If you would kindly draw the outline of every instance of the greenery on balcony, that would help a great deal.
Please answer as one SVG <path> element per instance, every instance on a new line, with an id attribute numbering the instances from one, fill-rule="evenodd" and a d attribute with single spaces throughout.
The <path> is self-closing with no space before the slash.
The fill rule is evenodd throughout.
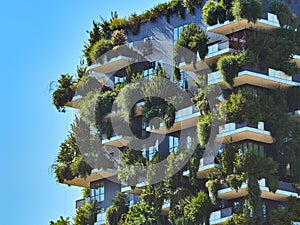
<path id="1" fill-rule="evenodd" d="M 277 17 L 280 23 L 281 27 L 282 27 L 294 30 L 298 27 L 299 23 L 299 20 L 296 14 L 292 13 L 288 7 L 286 6 L 282 0 L 272 0 L 271 3 L 271 10 L 270 12 L 275 14 Z"/>
<path id="2" fill-rule="evenodd" d="M 292 224 L 292 222 L 296 222 L 300 221 L 300 203 L 299 199 L 291 197 L 288 201 L 284 203 L 283 208 L 279 209 L 273 209 L 271 212 L 270 218 L 270 222 L 273 224 L 280 225 Z"/>
<path id="3" fill-rule="evenodd" d="M 112 206 L 108 207 L 106 210 L 106 224 L 109 225 L 119 225 L 121 222 L 121 224 L 125 221 L 126 215 L 129 210 L 129 204 L 128 195 L 127 197 L 124 193 L 118 192 L 115 198 L 114 198 Z"/>
<path id="4" fill-rule="evenodd" d="M 176 65 L 178 66 L 181 61 L 182 56 L 183 57 L 186 64 L 190 64 L 191 63 L 195 64 L 197 60 L 197 56 L 199 56 L 201 60 L 205 60 L 204 59 L 208 52 L 208 47 L 207 42 L 208 44 L 209 39 L 207 35 L 203 29 L 199 26 L 193 23 L 192 23 L 183 28 L 182 32 L 180 33 L 180 37 L 176 42 L 175 46 L 174 47 L 174 60 Z"/>
<path id="5" fill-rule="evenodd" d="M 227 20 L 231 20 L 236 19 L 234 20 L 246 19 L 250 22 L 255 22 L 262 17 L 263 13 L 263 8 L 261 0 L 240 0 L 226 1 L 219 1 L 221 2 L 213 1 L 209 1 L 204 5 L 202 10 L 203 12 L 202 19 L 209 27 L 218 23 L 223 23 Z"/>
<path id="6" fill-rule="evenodd" d="M 219 189 L 219 185 L 224 181 L 229 187 L 235 190 L 239 189 L 243 183 L 247 182 L 249 190 L 246 199 L 246 203 L 248 211 L 252 213 L 253 217 L 255 218 L 260 216 L 261 206 L 261 202 L 260 198 L 261 192 L 259 186 L 258 181 L 265 178 L 269 181 L 268 184 L 271 191 L 275 192 L 278 186 L 278 178 L 276 174 L 276 170 L 277 166 L 276 162 L 270 157 L 262 157 L 253 152 L 254 151 L 247 150 L 242 154 L 238 154 L 238 146 L 233 144 L 227 144 L 225 150 L 220 159 L 221 169 L 216 169 L 208 175 L 209 180 L 208 189 L 213 202 L 216 203 L 217 195 L 217 190 Z"/>
<path id="7" fill-rule="evenodd" d="M 53 101 L 53 103 L 59 112 L 65 112 L 65 104 L 71 101 L 73 98 L 75 94 L 76 87 L 76 83 L 70 75 L 66 74 L 67 75 L 61 75 L 61 77 L 58 81 L 59 85 L 55 91 L 53 93 L 53 97 L 52 95 Z"/>

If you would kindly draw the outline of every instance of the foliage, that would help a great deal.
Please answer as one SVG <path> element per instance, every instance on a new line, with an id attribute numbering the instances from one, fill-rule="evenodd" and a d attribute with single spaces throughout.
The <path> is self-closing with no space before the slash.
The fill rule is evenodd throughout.
<path id="1" fill-rule="evenodd" d="M 112 134 L 113 129 L 112 128 L 111 121 L 107 120 L 105 120 L 105 116 L 107 116 L 110 112 L 111 114 L 113 104 L 116 97 L 116 93 L 117 92 L 109 90 L 105 92 L 98 96 L 95 108 L 96 127 L 99 131 L 100 135 L 105 134 L 107 138 L 110 138 Z"/>
<path id="2" fill-rule="evenodd" d="M 277 16 L 280 23 L 281 27 L 284 27 L 293 29 L 293 30 L 297 28 L 299 23 L 299 20 L 297 16 L 291 12 L 287 5 L 281 0 L 272 0 L 271 3 L 271 13 L 273 13 Z"/>
<path id="3" fill-rule="evenodd" d="M 101 91 L 102 86 L 97 79 L 93 76 L 87 75 L 88 76 L 83 76 L 78 83 L 77 88 L 76 90 L 78 94 L 82 96 L 86 96 L 88 92 L 97 92 Z"/>
<path id="4" fill-rule="evenodd" d="M 286 94 L 287 105 L 289 112 L 294 111 L 300 109 L 300 87 L 298 86 L 294 87 L 291 87 L 287 89 Z"/>
<path id="5" fill-rule="evenodd" d="M 128 198 L 124 193 L 118 192 L 115 198 L 114 198 L 112 206 L 108 207 L 106 211 L 106 224 L 109 225 L 118 225 L 120 221 L 125 219 L 125 216 L 129 209 L 129 202 Z"/>
<path id="6" fill-rule="evenodd" d="M 290 225 L 294 224 L 291 222 L 299 221 L 300 219 L 300 203 L 299 199 L 291 197 L 288 201 L 284 203 L 285 209 L 273 209 L 270 214 L 270 222 L 275 225 Z"/>
<path id="7" fill-rule="evenodd" d="M 126 22 L 126 19 L 124 18 L 113 18 L 110 22 L 109 28 L 112 30 L 116 30 L 121 29 L 125 26 Z"/>
<path id="8" fill-rule="evenodd" d="M 224 225 L 254 225 L 255 223 L 251 217 L 247 214 L 237 214 L 233 213 L 232 216 L 232 218 L 228 219 L 224 222 Z"/>
<path id="9" fill-rule="evenodd" d="M 128 214 L 127 212 L 126 218 L 123 224 L 126 225 L 141 225 L 139 224 L 148 225 L 158 225 L 161 223 L 160 222 L 156 220 L 156 218 L 152 215 L 154 214 L 153 207 L 149 206 L 149 205 L 142 201 L 138 202 L 140 203 L 135 204 L 130 208 Z"/>
<path id="10" fill-rule="evenodd" d="M 110 40 L 100 39 L 102 40 L 97 41 L 92 47 L 89 56 L 90 58 L 93 63 L 100 62 L 98 63 L 103 63 L 104 58 L 104 54 L 111 50 L 113 47 L 112 41 Z M 106 56 L 108 56 L 107 53 Z"/>
<path id="11" fill-rule="evenodd" d="M 203 13 L 202 14 L 202 18 L 205 23 L 210 26 L 214 25 L 218 23 L 224 23 L 226 19 L 226 8 L 222 5 L 221 1 L 220 3 L 215 1 L 207 1 L 203 7 L 202 9 Z"/>
<path id="12" fill-rule="evenodd" d="M 184 6 L 187 8 L 187 12 L 192 15 L 195 15 L 195 10 L 201 5 L 202 1 L 203 0 L 184 0 L 183 2 L 183 6 Z"/>
<path id="13" fill-rule="evenodd" d="M 55 221 L 57 222 L 50 221 L 50 225 L 71 225 L 71 223 L 69 219 L 69 217 L 65 218 L 64 219 L 61 215 L 59 219 L 60 220 Z"/>
<path id="14" fill-rule="evenodd" d="M 96 203 L 94 202 L 86 202 L 84 205 L 77 209 L 75 218 L 74 219 L 74 225 L 93 225 L 97 220 L 97 214 Z"/>
<path id="15" fill-rule="evenodd" d="M 249 48 L 255 55 L 256 59 L 255 64 L 261 68 L 264 69 L 270 68 L 282 71 L 289 75 L 293 75 L 298 73 L 299 71 L 295 63 L 290 60 L 293 54 L 297 53 L 300 49 L 298 41 L 300 40 L 297 33 L 291 30 L 280 29 L 276 29 L 269 32 L 261 31 L 252 31 L 249 35 Z"/>
<path id="16" fill-rule="evenodd" d="M 195 65 L 197 58 L 197 54 L 199 55 L 200 59 L 204 60 L 205 57 L 208 52 L 208 48 L 207 43 L 209 39 L 207 35 L 201 27 L 193 23 L 192 23 L 183 28 L 182 32 L 180 33 L 180 37 L 177 41 L 174 48 L 174 59 L 177 66 L 180 62 L 181 57 L 184 57 L 185 63 L 189 64 L 189 63 L 193 62 Z"/>
<path id="17" fill-rule="evenodd" d="M 189 222 L 189 224 L 195 224 L 200 225 L 204 224 L 208 225 L 211 212 L 211 203 L 209 198 L 206 193 L 204 193 L 201 189 L 195 197 L 193 197 L 189 200 L 187 200 L 185 205 L 184 206 L 184 215 L 187 219 Z"/>
<path id="18" fill-rule="evenodd" d="M 248 20 L 250 22 L 254 22 L 254 24 L 257 20 L 258 19 L 262 18 L 263 12 L 263 8 L 261 0 L 234 0 L 232 4 L 232 11 L 233 15 L 237 21 L 238 20 L 244 18 Z"/>
<path id="19" fill-rule="evenodd" d="M 72 76 L 65 74 L 66 75 L 61 75 L 61 77 L 58 81 L 59 85 L 57 89 L 53 92 L 52 99 L 53 99 L 53 103 L 59 112 L 65 112 L 65 104 L 70 101 L 71 101 L 75 94 L 75 87 L 76 89 L 75 82 Z"/>
<path id="20" fill-rule="evenodd" d="M 52 166 L 52 170 L 53 169 L 56 176 L 56 180 L 60 183 L 64 182 L 66 180 L 70 180 L 77 176 L 82 176 L 84 177 L 91 172 L 91 168 L 87 166 L 78 170 L 77 166 L 82 165 L 80 164 L 84 163 L 80 152 L 77 143 L 74 131 L 74 126 L 73 124 L 72 129 L 67 138 L 61 143 L 59 152 L 57 156 L 56 160 Z"/>
<path id="21" fill-rule="evenodd" d="M 237 59 L 234 55 L 226 55 L 224 56 L 223 56 L 218 60 L 217 67 L 221 74 L 222 74 L 223 80 L 227 83 L 229 87 L 233 87 L 233 78 L 238 76 L 239 69 L 240 69 L 238 60 Z"/>
<path id="22" fill-rule="evenodd" d="M 119 45 L 123 45 L 127 42 L 126 41 L 127 38 L 123 29 L 119 30 L 115 30 L 112 35 L 112 44 L 115 46 Z"/>
<path id="23" fill-rule="evenodd" d="M 84 188 L 81 190 L 82 196 L 82 198 L 89 198 L 90 196 L 90 188 Z"/>

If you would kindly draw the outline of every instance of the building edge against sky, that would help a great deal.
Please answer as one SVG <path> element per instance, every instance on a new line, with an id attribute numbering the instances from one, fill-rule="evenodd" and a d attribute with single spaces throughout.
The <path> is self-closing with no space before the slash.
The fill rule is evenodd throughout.
<path id="1" fill-rule="evenodd" d="M 263 69 L 251 66 L 245 66 L 234 79 L 234 87 L 229 87 L 214 65 L 223 56 L 233 54 L 240 50 L 244 50 L 248 48 L 247 32 L 252 29 L 267 30 L 274 30 L 280 28 L 281 24 L 276 15 L 270 12 L 267 2 L 266 11 L 261 18 L 254 23 L 250 23 L 246 20 L 242 19 L 238 21 L 225 21 L 224 23 L 207 26 L 202 19 L 202 7 L 205 2 L 195 10 L 194 15 L 186 12 L 184 18 L 178 17 L 177 13 L 173 13 L 169 16 L 159 16 L 153 21 L 141 24 L 139 32 L 135 34 L 128 32 L 126 36 L 128 45 L 131 50 L 123 52 L 115 47 L 112 51 L 119 52 L 109 59 L 105 58 L 86 68 L 88 72 L 95 75 L 99 82 L 113 87 L 117 83 L 125 82 L 126 71 L 123 69 L 139 57 L 147 59 L 151 62 L 143 62 L 141 66 L 137 65 L 137 70 L 143 73 L 144 77 L 150 78 L 154 76 L 155 71 L 161 64 L 170 74 L 170 80 L 184 90 L 197 90 L 191 78 L 186 73 L 191 72 L 207 76 L 208 85 L 220 85 L 225 99 L 232 94 L 232 88 L 243 90 L 248 89 L 257 96 L 260 91 L 268 94 L 270 89 L 278 87 L 289 88 L 300 85 L 300 79 L 298 74 L 288 75 L 282 71 L 272 68 Z M 164 123 L 160 123 L 158 128 L 142 122 L 142 112 L 143 104 L 140 104 L 141 109 L 136 108 L 136 113 L 133 122 L 136 137 L 145 137 L 151 133 L 156 139 L 162 139 L 159 143 L 154 140 L 154 144 L 145 146 L 144 157 L 150 162 L 157 151 L 166 155 L 171 151 L 175 152 L 179 147 L 181 132 L 191 133 L 196 132 L 197 121 L 203 116 L 195 106 L 191 105 L 178 110 L 175 115 L 175 120 L 169 130 Z M 65 184 L 89 188 L 91 189 L 89 198 L 78 200 L 76 204 L 78 208 L 89 200 L 96 200 L 98 212 L 96 225 L 105 224 L 105 210 L 112 205 L 112 201 L 118 192 L 127 193 L 131 205 L 137 203 L 143 188 L 147 184 L 143 182 L 137 183 L 134 188 L 129 185 L 114 183 L 111 179 L 116 177 L 117 171 L 110 169 L 98 169 L 92 169 L 91 174 L 84 177 L 74 177 L 61 181 Z M 272 150 L 276 142 L 268 124 L 264 121 L 259 121 L 255 124 L 247 122 L 240 123 L 230 121 L 219 127 L 215 140 L 220 146 L 220 154 L 225 151 L 225 145 L 238 143 L 241 155 L 248 148 L 262 157 L 273 156 Z M 199 25 L 208 32 L 209 39 L 208 43 L 208 51 L 204 59 L 197 58 L 195 65 L 182 59 L 178 66 L 181 71 L 181 80 L 177 81 L 173 74 L 173 68 L 169 66 L 160 58 L 160 54 L 154 54 L 159 48 L 159 41 L 174 43 L 180 38 L 180 34 L 184 27 L 191 23 Z M 248 183 L 244 182 L 240 185 L 239 190 L 235 191 L 223 181 L 217 191 L 218 205 L 214 206 L 209 220 L 211 224 L 221 224 L 233 214 L 241 199 L 248 195 Z M 266 178 L 261 178 L 258 183 L 263 201 L 262 206 L 263 220 L 268 222 L 268 215 L 271 210 L 277 208 L 291 196 L 299 198 L 298 191 L 293 182 L 279 181 L 277 190 L 273 193 L 267 183 Z M 202 189 L 207 193 L 208 180 L 206 177 L 208 173 L 221 166 L 217 160 L 207 162 L 201 158 L 197 174 L 199 181 L 198 191 Z M 126 146 L 131 140 L 125 134 L 119 135 L 112 134 L 110 138 L 102 134 L 102 145 L 117 148 L 125 152 Z M 165 198 L 161 208 L 162 224 L 168 224 L 167 215 L 171 207 L 170 199 Z M 65 105 L 69 107 L 78 108 L 82 97 L 77 95 Z M 292 2 L 289 7 L 295 12 L 300 12 L 300 5 Z M 165 50 L 168 58 L 173 59 L 173 48 Z M 300 109 L 298 108 L 290 112 L 291 117 L 298 119 L 297 113 Z M 187 179 L 191 176 L 191 171 L 185 170 L 181 175 Z M 296 52 L 293 59 L 299 67 L 299 56 Z M 111 112 L 117 117 L 121 116 L 122 112 Z M 189 135 L 187 135 L 185 142 L 188 142 Z M 115 152 L 111 156 L 117 158 Z M 146 45 L 149 41 L 153 45 Z M 154 44 L 158 41 L 158 47 Z"/>

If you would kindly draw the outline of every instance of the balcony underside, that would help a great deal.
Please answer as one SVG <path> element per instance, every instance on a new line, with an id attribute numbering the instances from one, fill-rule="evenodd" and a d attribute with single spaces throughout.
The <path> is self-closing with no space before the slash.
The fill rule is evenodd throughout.
<path id="1" fill-rule="evenodd" d="M 260 186 L 261 192 L 261 196 L 263 199 L 267 199 L 275 201 L 287 201 L 290 196 L 298 197 L 298 194 L 293 192 L 283 190 L 279 190 L 279 189 L 274 193 L 269 191 L 269 188 L 265 186 Z M 228 188 L 221 190 L 218 191 L 218 198 L 221 199 L 227 200 L 236 199 L 242 197 L 244 197 L 248 195 L 248 188 L 246 184 L 242 185 L 242 188 L 237 191 L 233 190 L 230 188 Z"/>
<path id="2" fill-rule="evenodd" d="M 184 63 L 180 63 L 179 68 L 186 71 L 195 72 L 206 70 L 209 70 L 209 65 L 213 64 L 214 63 L 223 55 L 228 54 L 235 51 L 235 50 L 230 48 L 226 48 L 219 51 L 214 52 L 207 55 L 204 60 L 202 60 L 199 58 L 198 58 L 196 63 L 194 66 L 193 63 L 189 64 Z"/>
<path id="3" fill-rule="evenodd" d="M 118 148 L 123 147 L 128 145 L 131 139 L 130 137 L 124 136 L 114 136 L 116 137 L 112 137 L 109 139 L 102 140 L 102 144 L 104 145 L 118 147 Z"/>
<path id="4" fill-rule="evenodd" d="M 78 108 L 80 108 L 80 104 L 82 100 L 81 96 L 80 98 L 78 98 L 66 103 L 65 106 L 72 108 L 80 109 Z"/>
<path id="5" fill-rule="evenodd" d="M 172 127 L 169 129 L 167 129 L 164 123 L 161 123 L 159 129 L 152 129 L 149 127 L 147 127 L 147 131 L 151 132 L 152 133 L 163 134 L 167 134 L 182 130 L 192 127 L 197 125 L 200 115 L 200 113 L 198 112 L 181 119 L 180 120 L 180 121 L 174 123 Z"/>
<path id="6" fill-rule="evenodd" d="M 299 85 L 299 83 L 291 81 L 292 80 L 281 79 L 276 77 L 272 77 L 267 75 L 256 73 L 249 71 L 243 71 L 239 73 L 238 77 L 234 77 L 234 87 L 242 86 L 243 85 L 248 84 L 261 87 L 270 89 L 273 88 L 280 86 L 285 88 L 286 87 L 294 86 Z M 223 89 L 227 89 L 229 88 L 223 80 L 220 74 L 220 78 L 215 80 L 215 81 L 210 82 L 209 84 L 216 84 L 218 83 Z"/>
<path id="7" fill-rule="evenodd" d="M 263 131 L 255 128 L 245 127 L 243 128 L 239 128 L 232 131 L 230 131 L 223 133 L 217 135 L 215 141 L 221 143 L 229 143 L 242 141 L 247 139 L 269 144 L 274 142 L 274 141 L 272 137 L 268 131 Z"/>
<path id="8" fill-rule="evenodd" d="M 242 30 L 251 28 L 263 30 L 270 30 L 275 29 L 280 27 L 279 24 L 270 22 L 267 20 L 263 19 L 259 19 L 256 23 L 250 22 L 249 23 L 247 19 L 242 19 L 238 21 L 231 21 L 233 22 L 227 21 L 226 21 L 222 24 L 218 24 L 211 26 L 207 28 L 207 31 L 225 35 L 237 32 Z"/>
<path id="9" fill-rule="evenodd" d="M 71 180 L 66 180 L 62 183 L 73 186 L 84 187 L 88 188 L 90 187 L 90 183 L 94 181 L 99 180 L 106 178 L 111 177 L 116 175 L 116 171 L 114 170 L 108 171 L 110 170 L 104 171 L 100 171 L 100 170 L 96 172 L 93 172 L 88 176 L 85 178 L 75 178 Z"/>
<path id="10" fill-rule="evenodd" d="M 119 56 L 117 57 L 112 59 L 108 62 L 103 63 L 97 63 L 92 65 L 87 69 L 98 73 L 102 73 L 107 74 L 117 71 L 126 67 L 131 64 L 132 61 L 133 63 L 133 59 L 128 57 L 123 56 Z"/>
<path id="11" fill-rule="evenodd" d="M 216 168 L 220 168 L 220 165 L 218 164 L 211 164 L 204 166 L 200 166 L 198 171 L 197 172 L 197 177 L 198 179 L 202 179 L 207 178 L 207 174 Z M 185 171 L 183 173 L 184 176 L 189 176 L 190 174 L 189 170 Z"/>

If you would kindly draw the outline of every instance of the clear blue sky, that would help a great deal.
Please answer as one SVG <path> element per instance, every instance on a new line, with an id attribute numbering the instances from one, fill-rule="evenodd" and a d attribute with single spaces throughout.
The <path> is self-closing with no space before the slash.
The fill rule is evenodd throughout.
<path id="1" fill-rule="evenodd" d="M 73 217 L 75 209 L 74 201 L 81 197 L 80 189 L 57 184 L 49 171 L 49 167 L 54 160 L 60 143 L 66 137 L 72 118 L 72 113 L 62 114 L 58 113 L 52 104 L 51 97 L 48 92 L 49 83 L 58 79 L 61 73 L 74 73 L 80 58 L 83 45 L 88 38 L 86 31 L 90 29 L 93 19 L 99 20 L 99 15 L 109 18 L 111 10 L 117 10 L 120 16 L 125 16 L 134 11 L 139 13 L 163 0 L 131 0 L 127 1 L 115 0 L 93 0 L 81 1 L 43 0 L 13 1 L 2 1 L 0 11 L 0 25 L 1 30 L 0 41 L 0 70 L 1 78 L 0 99 L 1 105 L 0 116 L 1 148 L 0 176 L 1 182 L 0 189 L 1 197 L 0 210 L 1 224 L 10 225 L 20 224 L 25 225 L 48 225 L 50 220 L 56 220 L 60 215 Z"/>

